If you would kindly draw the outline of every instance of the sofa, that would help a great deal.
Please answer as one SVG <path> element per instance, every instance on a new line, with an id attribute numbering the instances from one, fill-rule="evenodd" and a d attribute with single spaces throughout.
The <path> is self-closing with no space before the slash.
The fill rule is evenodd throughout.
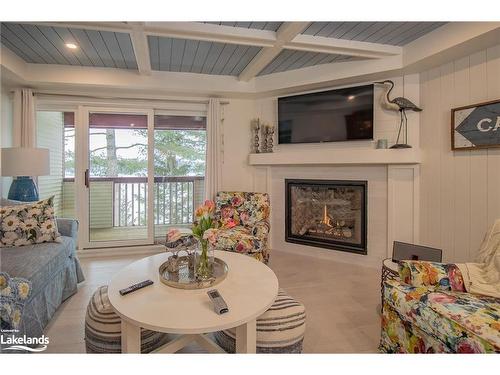
<path id="1" fill-rule="evenodd" d="M 270 207 L 268 194 L 264 193 L 246 192 L 228 192 L 222 191 L 217 193 L 215 203 L 215 218 L 218 222 L 219 228 L 216 232 L 216 238 L 213 245 L 216 250 L 220 250 L 231 251 L 249 255 L 263 262 L 267 263 L 269 258 L 268 245 L 269 229 L 270 231 L 269 221 Z"/>
<path id="2" fill-rule="evenodd" d="M 62 302 L 77 292 L 77 284 L 85 279 L 76 254 L 78 222 L 73 219 L 57 218 L 58 231 L 61 235 L 61 242 L 51 242 L 15 247 L 0 247 L 0 271 L 4 272 L 14 278 L 22 278 L 28 280 L 32 286 L 29 298 L 25 303 L 17 335 L 31 337 L 38 337 L 42 336 L 44 329 Z M 3 206 L 11 203 L 3 201 Z"/>
<path id="3" fill-rule="evenodd" d="M 500 353 L 500 299 L 479 294 L 466 293 L 464 278 L 458 265 L 418 261 L 402 261 L 399 265 L 399 279 L 386 281 L 384 285 L 381 338 L 379 350 L 386 353 Z"/>

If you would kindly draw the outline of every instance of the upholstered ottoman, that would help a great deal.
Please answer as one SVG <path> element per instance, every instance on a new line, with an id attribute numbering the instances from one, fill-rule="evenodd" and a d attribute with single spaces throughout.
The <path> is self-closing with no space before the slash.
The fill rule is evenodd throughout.
<path id="1" fill-rule="evenodd" d="M 301 353 L 305 331 L 305 307 L 280 289 L 277 297 L 273 305 L 262 315 L 257 320 L 257 353 Z M 214 334 L 216 341 L 227 353 L 235 353 L 235 329 L 228 329 L 230 330 L 219 331 Z"/>
<path id="2" fill-rule="evenodd" d="M 121 319 L 114 311 L 110 303 L 108 296 L 108 286 L 101 286 L 94 293 L 89 302 L 85 320 L 85 340 L 87 353 L 121 353 Z M 141 353 L 148 353 L 162 346 L 168 342 L 168 334 L 141 329 Z"/>

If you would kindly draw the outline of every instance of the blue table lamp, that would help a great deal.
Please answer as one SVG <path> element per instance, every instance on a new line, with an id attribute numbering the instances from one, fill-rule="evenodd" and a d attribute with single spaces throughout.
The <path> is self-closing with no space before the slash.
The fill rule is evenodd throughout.
<path id="1" fill-rule="evenodd" d="M 10 187 L 8 195 L 8 199 L 26 202 L 36 201 L 39 200 L 39 193 L 36 185 L 32 178 L 34 176 L 50 175 L 49 150 L 50 149 L 20 147 L 18 148 L 3 148 L 1 151 L 1 176 L 11 176 L 15 177 Z"/>

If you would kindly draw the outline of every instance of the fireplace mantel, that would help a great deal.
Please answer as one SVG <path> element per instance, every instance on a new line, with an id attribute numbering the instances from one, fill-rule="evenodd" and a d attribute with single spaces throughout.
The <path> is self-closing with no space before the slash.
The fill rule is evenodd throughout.
<path id="1" fill-rule="evenodd" d="M 350 148 L 346 149 L 325 150 L 319 149 L 313 150 L 281 151 L 270 153 L 249 154 L 249 164 L 254 166 L 293 165 L 389 165 L 420 164 L 420 151 L 416 149 L 363 149 Z"/>

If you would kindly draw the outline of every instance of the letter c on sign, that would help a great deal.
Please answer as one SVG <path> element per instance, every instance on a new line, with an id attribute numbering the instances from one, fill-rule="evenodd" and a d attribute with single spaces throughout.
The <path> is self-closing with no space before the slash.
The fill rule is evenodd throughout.
<path id="1" fill-rule="evenodd" d="M 484 132 L 490 131 L 492 128 L 493 127 L 489 126 L 486 128 L 485 128 L 481 125 L 485 122 L 491 123 L 492 120 L 488 118 L 486 118 L 481 120 L 477 123 L 477 127 L 479 131 Z"/>

